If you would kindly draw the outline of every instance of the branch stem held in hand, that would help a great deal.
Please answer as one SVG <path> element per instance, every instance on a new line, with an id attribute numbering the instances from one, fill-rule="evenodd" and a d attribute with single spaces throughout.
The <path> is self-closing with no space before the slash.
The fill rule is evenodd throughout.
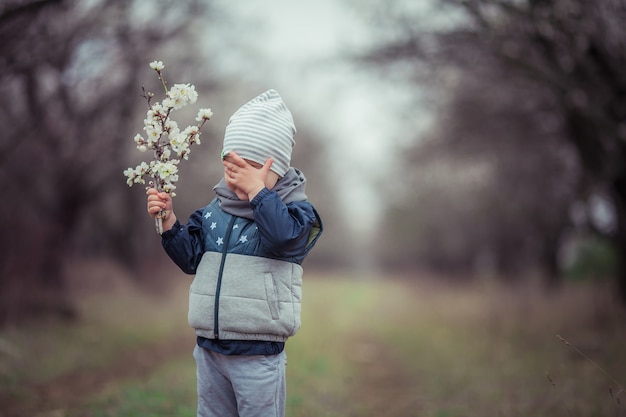
<path id="1" fill-rule="evenodd" d="M 160 235 L 164 234 L 163 233 L 163 220 L 166 214 L 166 210 L 164 209 L 157 213 L 154 217 L 156 232 Z M 159 192 L 161 191 L 157 185 L 158 183 L 153 180 L 148 182 L 150 183 L 149 184 L 148 188 L 152 188 L 156 190 Z"/>
<path id="2" fill-rule="evenodd" d="M 155 216 L 155 224 L 156 232 L 160 235 L 164 234 L 163 233 L 163 221 L 164 211 L 161 211 L 160 213 Z"/>

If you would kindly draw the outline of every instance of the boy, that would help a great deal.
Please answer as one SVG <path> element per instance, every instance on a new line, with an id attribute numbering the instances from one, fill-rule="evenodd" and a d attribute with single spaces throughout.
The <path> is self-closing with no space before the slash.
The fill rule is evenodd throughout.
<path id="1" fill-rule="evenodd" d="M 306 199 L 304 174 L 289 165 L 296 131 L 291 114 L 276 91 L 269 90 L 245 104 L 232 115 L 225 131 L 222 158 L 224 178 L 213 188 L 217 197 L 207 206 L 194 212 L 185 226 L 179 223 L 173 211 L 170 195 L 148 189 L 148 212 L 153 218 L 164 209 L 162 244 L 168 255 L 186 273 L 195 275 L 190 290 L 188 323 L 196 330 L 197 338 L 194 354 L 197 366 L 198 416 L 233 417 L 284 416 L 286 389 L 285 376 L 286 356 L 284 351 L 285 341 L 296 333 L 300 326 L 302 271 L 301 263 L 322 233 L 322 223 L 314 207 Z"/>

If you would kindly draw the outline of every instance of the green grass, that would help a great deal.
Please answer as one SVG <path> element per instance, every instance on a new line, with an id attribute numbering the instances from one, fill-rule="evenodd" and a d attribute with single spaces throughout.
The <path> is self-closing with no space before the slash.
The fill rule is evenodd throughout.
<path id="1" fill-rule="evenodd" d="M 186 325 L 184 299 L 186 291 L 182 286 L 173 289 L 173 298 L 163 299 L 148 296 L 129 285 L 118 287 L 112 292 L 106 292 L 102 295 L 81 297 L 78 307 L 81 312 L 81 321 L 70 323 L 43 319 L 22 324 L 0 331 L 0 403 L 4 399 L 23 404 L 22 413 L 30 413 L 33 409 L 46 408 L 55 403 L 64 388 L 73 389 L 81 383 L 72 381 L 72 375 L 76 374 L 78 380 L 82 374 L 89 374 L 88 384 L 97 379 L 99 374 L 104 378 L 110 377 L 112 364 L 118 363 L 132 352 L 136 352 L 150 345 L 179 334 L 194 337 Z M 0 406 L 0 416 L 5 417 L 4 410 Z M 57 386 L 52 390 L 48 388 L 52 384 Z"/>
<path id="2" fill-rule="evenodd" d="M 516 417 L 626 416 L 626 393 L 618 391 L 626 384 L 626 332 L 623 325 L 624 313 L 601 289 L 576 285 L 550 297 L 533 288 L 504 289 L 490 284 L 454 288 L 440 284 L 388 278 L 362 280 L 346 275 L 309 276 L 305 277 L 302 330 L 287 343 L 288 417 L 382 416 L 463 417 L 505 416 Z M 103 306 L 115 301 L 116 309 L 93 309 L 83 324 L 71 327 L 54 324 L 40 329 L 41 340 L 48 338 L 47 353 L 36 361 L 20 360 L 18 366 L 4 364 L 1 387 L 27 399 L 33 393 L 21 389 L 28 380 L 51 381 L 76 367 L 95 370 L 119 359 L 120 352 L 178 334 L 186 316 L 185 284 L 166 301 L 153 299 L 122 301 L 106 300 Z M 155 365 L 146 375 L 115 379 L 72 405 L 59 405 L 48 414 L 76 417 L 117 416 L 195 416 L 195 368 L 191 353 L 194 335 L 186 333 L 190 340 L 189 349 Z M 24 358 L 30 357 L 29 332 L 16 331 L 0 335 L 20 351 Z M 559 334 L 574 346 L 568 346 L 556 338 Z M 38 366 L 46 372 L 33 372 Z"/>
<path id="3" fill-rule="evenodd" d="M 92 398 L 89 403 L 78 410 L 73 410 L 67 414 L 67 417 L 130 417 L 163 416 L 196 417 L 195 369 L 192 362 L 191 355 L 187 357 L 179 358 L 167 363 L 155 366 L 157 370 L 146 379 L 125 381 L 112 386 Z"/>

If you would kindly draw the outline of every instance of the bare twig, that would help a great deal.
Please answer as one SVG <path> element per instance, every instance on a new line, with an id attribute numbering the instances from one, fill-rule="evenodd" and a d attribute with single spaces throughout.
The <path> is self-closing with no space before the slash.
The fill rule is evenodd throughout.
<path id="1" fill-rule="evenodd" d="M 571 348 L 576 352 L 592 364 L 599 370 L 611 381 L 620 389 L 616 394 L 617 397 L 624 391 L 624 387 L 611 375 L 603 368 L 589 357 L 583 352 L 574 345 L 569 342 L 559 335 L 556 335 L 557 339 L 559 340 L 567 346 Z"/>

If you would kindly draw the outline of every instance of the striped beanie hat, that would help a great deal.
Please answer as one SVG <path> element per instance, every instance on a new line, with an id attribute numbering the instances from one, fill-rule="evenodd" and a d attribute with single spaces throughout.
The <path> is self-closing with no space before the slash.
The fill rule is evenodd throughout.
<path id="1" fill-rule="evenodd" d="M 295 144 L 294 138 L 296 131 L 292 116 L 276 90 L 271 89 L 254 98 L 237 110 L 231 117 L 225 131 L 222 154 L 222 158 L 226 157 L 230 151 L 234 151 L 241 157 L 264 165 L 270 157 L 274 159 L 271 169 L 282 178 L 290 167 L 292 149 Z"/>

